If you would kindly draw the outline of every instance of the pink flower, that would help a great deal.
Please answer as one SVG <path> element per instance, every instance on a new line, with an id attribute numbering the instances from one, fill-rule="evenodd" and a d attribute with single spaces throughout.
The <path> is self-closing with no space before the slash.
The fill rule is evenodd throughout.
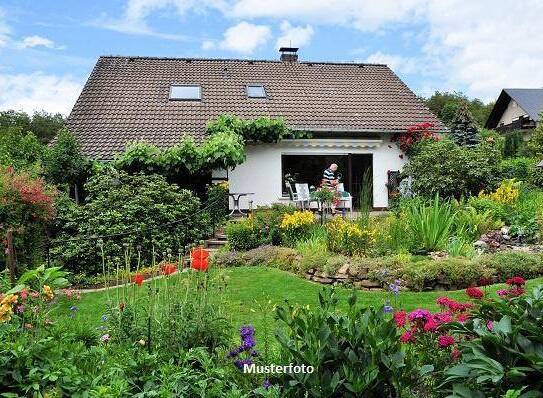
<path id="1" fill-rule="evenodd" d="M 509 292 L 507 289 L 501 289 L 496 292 L 496 293 L 498 296 L 503 297 L 507 296 Z"/>
<path id="2" fill-rule="evenodd" d="M 438 298 L 437 297 L 436 302 L 437 304 L 443 307 L 448 307 L 448 306 L 450 302 L 452 300 L 447 297 L 443 296 Z"/>
<path id="3" fill-rule="evenodd" d="M 442 348 L 445 348 L 455 344 L 456 341 L 455 340 L 453 336 L 447 335 L 442 335 L 438 337 L 438 346 Z"/>
<path id="4" fill-rule="evenodd" d="M 493 321 L 489 320 L 490 321 L 487 321 L 486 325 L 488 330 L 492 331 L 493 329 Z"/>
<path id="5" fill-rule="evenodd" d="M 440 324 L 447 323 L 451 322 L 453 319 L 451 314 L 447 312 L 440 312 L 433 315 L 434 320 Z"/>
<path id="6" fill-rule="evenodd" d="M 110 335 L 109 334 L 105 334 L 101 336 L 100 340 L 104 343 L 105 343 L 109 342 L 110 338 Z"/>
<path id="7" fill-rule="evenodd" d="M 458 314 L 457 317 L 458 322 L 462 323 L 466 322 L 469 318 L 470 316 L 468 314 L 462 313 L 460 314 Z"/>
<path id="8" fill-rule="evenodd" d="M 414 342 L 416 338 L 415 335 L 415 334 L 412 330 L 408 330 L 401 335 L 400 340 L 403 343 Z"/>
<path id="9" fill-rule="evenodd" d="M 393 318 L 395 322 L 397 327 L 401 327 L 405 326 L 406 322 L 406 312 L 402 310 L 403 311 L 396 311 L 398 312 L 394 313 Z"/>
<path id="10" fill-rule="evenodd" d="M 438 326 L 439 326 L 439 323 L 435 322 L 433 318 L 430 318 L 425 324 L 423 329 L 427 332 L 432 332 L 436 331 Z"/>
<path id="11" fill-rule="evenodd" d="M 431 318 L 431 314 L 428 310 L 424 309 L 416 309 L 409 314 L 408 318 L 411 322 L 419 320 L 426 321 Z"/>
<path id="12" fill-rule="evenodd" d="M 465 292 L 471 298 L 477 299 L 481 299 L 484 295 L 484 293 L 480 288 L 474 287 L 468 287 Z"/>
<path id="13" fill-rule="evenodd" d="M 23 301 L 28 297 L 28 291 L 26 289 L 22 289 L 20 293 L 20 296 Z"/>
<path id="14" fill-rule="evenodd" d="M 509 294 L 513 297 L 517 297 L 523 295 L 525 292 L 524 288 L 520 286 L 515 285 L 509 290 Z"/>

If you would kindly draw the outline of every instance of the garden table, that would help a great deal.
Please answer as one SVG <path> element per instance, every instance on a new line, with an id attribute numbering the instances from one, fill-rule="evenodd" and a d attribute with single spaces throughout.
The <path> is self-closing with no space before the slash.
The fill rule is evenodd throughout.
<path id="1" fill-rule="evenodd" d="M 229 215 L 230 216 L 234 215 L 236 212 L 242 215 L 246 215 L 246 213 L 241 210 L 239 204 L 240 198 L 244 196 L 254 195 L 255 194 L 251 192 L 239 193 L 230 193 L 229 191 L 229 196 L 232 197 L 233 201 L 233 208 Z"/>

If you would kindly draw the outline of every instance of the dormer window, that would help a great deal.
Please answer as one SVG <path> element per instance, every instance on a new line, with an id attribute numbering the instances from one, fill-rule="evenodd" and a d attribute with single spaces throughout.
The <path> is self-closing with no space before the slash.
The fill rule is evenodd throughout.
<path id="1" fill-rule="evenodd" d="M 247 85 L 246 90 L 247 88 L 247 97 L 250 98 L 266 98 L 266 92 L 264 86 L 260 84 L 250 84 L 252 85 Z"/>
<path id="2" fill-rule="evenodd" d="M 198 101 L 201 100 L 201 86 L 197 85 L 172 85 L 170 88 L 170 92 L 169 99 L 173 100 Z"/>

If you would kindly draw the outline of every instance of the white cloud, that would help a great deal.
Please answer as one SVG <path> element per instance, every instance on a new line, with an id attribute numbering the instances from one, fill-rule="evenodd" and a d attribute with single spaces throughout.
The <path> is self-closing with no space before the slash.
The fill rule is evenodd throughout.
<path id="1" fill-rule="evenodd" d="M 247 54 L 254 52 L 256 48 L 267 43 L 271 37 L 271 30 L 269 26 L 263 25 L 255 25 L 244 21 L 227 29 L 224 33 L 224 37 L 220 44 L 221 49 Z"/>
<path id="2" fill-rule="evenodd" d="M 58 76 L 45 74 L 41 72 L 35 72 L 30 74 L 0 74 L 0 109 L 7 109 L 22 110 L 28 112 L 43 110 L 54 113 L 59 112 L 67 115 L 70 111 L 82 89 L 82 84 L 69 76 Z"/>
<path id="3" fill-rule="evenodd" d="M 211 40 L 206 40 L 202 42 L 201 47 L 202 50 L 211 50 L 215 48 L 216 46 L 215 42 Z"/>
<path id="4" fill-rule="evenodd" d="M 303 47 L 309 44 L 313 35 L 314 31 L 311 25 L 301 26 L 293 26 L 287 21 L 283 21 L 280 26 L 281 36 L 277 39 L 276 46 L 278 49 L 282 46 L 295 47 Z"/>
<path id="5" fill-rule="evenodd" d="M 363 60 L 363 62 L 367 63 L 384 64 L 388 65 L 394 72 L 404 74 L 412 74 L 417 73 L 423 71 L 420 60 L 414 58 L 384 53 L 380 51 L 368 55 L 368 57 Z"/>
<path id="6" fill-rule="evenodd" d="M 418 16 L 420 7 L 424 5 L 427 0 L 404 0 L 400 1 L 394 0 L 322 0 L 318 1 L 296 0 L 276 0 L 272 2 L 268 0 L 238 0 L 226 11 L 228 15 L 239 18 L 259 18 L 264 17 L 286 19 L 318 24 L 352 26 L 358 29 L 369 31 L 374 31 L 384 27 L 394 22 L 400 22 L 404 23 L 412 20 Z"/>
<path id="7" fill-rule="evenodd" d="M 56 45 L 53 41 L 47 38 L 36 35 L 31 36 L 27 36 L 18 44 L 22 48 L 27 48 L 40 47 L 40 46 L 51 49 L 64 49 L 64 47 Z"/>

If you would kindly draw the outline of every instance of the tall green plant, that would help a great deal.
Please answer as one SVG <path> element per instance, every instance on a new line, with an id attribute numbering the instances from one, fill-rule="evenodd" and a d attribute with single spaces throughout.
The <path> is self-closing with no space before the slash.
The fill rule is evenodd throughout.
<path id="1" fill-rule="evenodd" d="M 450 201 L 442 200 L 437 194 L 431 202 L 420 202 L 416 201 L 409 204 L 406 209 L 407 220 L 416 246 L 418 250 L 426 252 L 444 249 L 452 232 L 452 228 L 456 215 L 456 213 Z"/>
<path id="2" fill-rule="evenodd" d="M 373 200 L 373 191 L 372 170 L 369 168 L 367 168 L 362 175 L 361 188 L 359 195 L 359 210 L 362 221 L 367 221 L 369 217 L 369 214 L 372 208 Z"/>

